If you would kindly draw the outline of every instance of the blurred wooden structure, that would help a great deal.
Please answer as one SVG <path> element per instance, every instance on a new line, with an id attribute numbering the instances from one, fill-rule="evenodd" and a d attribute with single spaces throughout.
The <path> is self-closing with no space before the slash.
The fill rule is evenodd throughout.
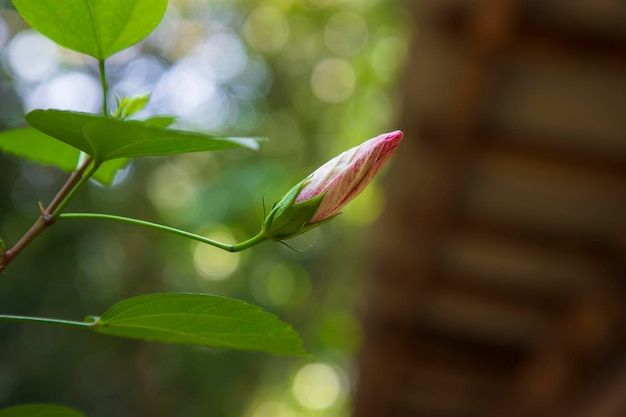
<path id="1" fill-rule="evenodd" d="M 403 83 L 403 113 L 398 127 L 405 131 L 405 139 L 387 176 L 388 206 L 373 232 L 377 238 L 372 250 L 369 301 L 364 310 L 366 337 L 361 356 L 354 417 L 626 417 L 626 3 L 620 0 L 518 0 L 416 0 L 409 2 L 417 26 Z"/>

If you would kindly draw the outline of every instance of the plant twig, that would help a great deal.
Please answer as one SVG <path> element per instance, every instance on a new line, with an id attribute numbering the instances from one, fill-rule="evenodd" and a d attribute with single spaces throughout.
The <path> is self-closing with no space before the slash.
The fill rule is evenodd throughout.
<path id="1" fill-rule="evenodd" d="M 42 210 L 42 214 L 31 227 L 20 239 L 14 246 L 4 252 L 0 251 L 0 275 L 5 270 L 12 260 L 40 234 L 49 226 L 53 224 L 59 215 L 75 194 L 82 186 L 95 172 L 99 168 L 99 164 L 94 161 L 92 157 L 87 157 L 83 162 L 71 175 L 52 201 L 46 208 Z M 105 60 L 101 58 L 98 62 L 101 86 L 103 95 L 102 100 L 103 105 L 102 112 L 105 117 L 108 117 L 108 88 L 105 69 Z M 91 169 L 87 170 L 91 165 Z"/>
<path id="2" fill-rule="evenodd" d="M 70 176 L 66 182 L 51 202 L 46 208 L 43 214 L 51 215 L 59 206 L 66 197 L 71 191 L 80 181 L 84 173 L 87 169 L 91 163 L 93 159 L 91 157 L 87 157 L 83 162 Z"/>
<path id="3" fill-rule="evenodd" d="M 43 210 L 42 214 L 24 235 L 18 241 L 14 246 L 6 250 L 0 260 L 0 274 L 5 270 L 12 260 L 40 234 L 49 226 L 53 224 L 59 213 L 59 209 L 63 209 L 76 192 L 89 178 L 94 173 L 99 164 L 92 164 L 93 159 L 89 156 L 70 176 L 49 205 Z M 86 169 L 92 165 L 92 169 L 85 175 Z"/>

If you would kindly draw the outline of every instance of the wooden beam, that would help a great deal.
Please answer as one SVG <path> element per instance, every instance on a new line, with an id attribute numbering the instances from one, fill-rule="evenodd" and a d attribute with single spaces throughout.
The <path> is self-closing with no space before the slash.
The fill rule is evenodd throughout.
<path id="1" fill-rule="evenodd" d="M 582 61 L 589 60 L 608 67 L 626 69 L 626 39 L 605 34 L 587 31 L 575 31 L 534 22 L 523 22 L 511 45 L 511 53 L 523 57 L 531 57 L 535 59 L 562 59 Z"/>
<path id="2" fill-rule="evenodd" d="M 604 375 L 603 380 L 599 381 L 588 394 L 582 400 L 574 401 L 574 407 L 572 407 L 570 416 L 577 417 L 620 417 L 626 415 L 626 357 L 622 357 L 621 360 L 616 361 L 617 365 L 608 375 Z"/>
<path id="3" fill-rule="evenodd" d="M 404 285 L 394 285 L 396 290 L 387 292 L 384 303 L 390 308 L 369 309 L 366 321 L 366 338 L 360 360 L 361 365 L 354 407 L 354 417 L 376 417 L 399 416 L 399 407 L 395 393 L 403 384 L 404 371 L 411 366 L 411 358 L 416 355 L 414 348 L 424 345 L 425 335 L 416 331 L 410 338 L 406 332 L 415 317 L 410 314 L 420 300 L 420 288 L 434 278 L 436 255 L 449 227 L 455 197 L 464 171 L 471 131 L 479 124 L 489 88 L 497 73 L 494 61 L 507 38 L 514 13 L 515 0 L 481 0 L 473 19 L 472 28 L 468 36 L 472 39 L 469 62 L 455 98 L 450 106 L 448 117 L 449 128 L 446 132 L 447 152 L 436 175 L 438 186 L 431 190 L 421 190 L 429 193 L 429 200 L 421 202 L 425 207 L 424 212 L 417 214 L 409 208 L 416 201 L 415 194 L 420 192 L 420 185 L 407 189 L 407 174 L 415 173 L 415 159 L 411 152 L 399 155 L 387 181 L 403 185 L 390 188 L 389 206 L 380 223 L 384 231 L 374 250 L 378 254 L 395 252 L 393 264 L 400 266 L 393 280 Z M 388 288 L 387 280 L 390 274 L 385 270 L 390 264 L 389 259 L 379 256 L 376 279 L 369 303 L 377 307 L 381 288 Z M 414 115 L 408 110 L 399 124 L 409 127 L 414 126 Z M 462 350 L 463 344 L 453 345 L 460 356 L 472 350 Z M 415 137 L 416 132 L 404 129 L 407 137 Z M 402 228 L 408 231 L 398 235 L 392 232 Z M 420 233 L 411 228 L 416 225 L 421 229 Z M 406 250 L 407 247 L 420 250 Z"/>
<path id="4" fill-rule="evenodd" d="M 610 67 L 626 67 L 626 38 L 609 34 L 578 30 L 570 28 L 554 26 L 525 17 L 520 12 L 518 25 L 509 40 L 507 53 L 513 56 L 535 59 L 553 59 L 583 61 L 588 60 Z M 465 8 L 455 7 L 448 10 L 440 15 L 438 25 L 443 34 L 461 43 L 467 42 L 466 35 L 471 25 L 471 16 Z"/>
<path id="5" fill-rule="evenodd" d="M 578 149 L 568 146 L 550 145 L 556 143 L 567 141 L 548 136 L 544 133 L 527 132 L 489 131 L 478 131 L 470 141 L 472 145 L 468 151 L 472 158 L 503 158 L 519 160 L 548 167 L 553 170 L 558 170 L 578 176 L 582 176 L 626 188 L 626 155 L 599 153 L 594 150 L 592 144 L 586 149 Z M 445 144 L 446 126 L 439 123 L 427 121 L 421 124 L 419 137 L 426 145 L 429 151 L 435 155 L 447 152 Z M 578 138 L 575 142 L 583 142 L 592 143 L 594 138 Z M 532 136 L 532 140 L 527 139 Z"/>
<path id="6" fill-rule="evenodd" d="M 590 294 L 573 307 L 563 318 L 549 342 L 543 345 L 512 380 L 509 386 L 503 390 L 499 398 L 486 415 L 490 417 L 527 417 L 570 416 L 573 395 L 580 394 L 581 388 L 586 385 L 589 373 L 603 358 L 608 348 L 614 344 L 622 326 L 623 300 L 617 293 L 606 288 Z"/>

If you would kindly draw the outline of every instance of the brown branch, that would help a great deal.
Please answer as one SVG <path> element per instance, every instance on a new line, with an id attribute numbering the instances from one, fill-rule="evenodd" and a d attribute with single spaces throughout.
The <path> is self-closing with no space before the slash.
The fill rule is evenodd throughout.
<path id="1" fill-rule="evenodd" d="M 40 234 L 49 226 L 53 224 L 55 220 L 52 214 L 63 202 L 82 179 L 85 172 L 94 159 L 88 156 L 77 170 L 73 172 L 51 202 L 42 213 L 42 214 L 30 228 L 19 240 L 14 246 L 7 250 L 0 258 L 0 274 L 2 274 L 11 261 Z"/>

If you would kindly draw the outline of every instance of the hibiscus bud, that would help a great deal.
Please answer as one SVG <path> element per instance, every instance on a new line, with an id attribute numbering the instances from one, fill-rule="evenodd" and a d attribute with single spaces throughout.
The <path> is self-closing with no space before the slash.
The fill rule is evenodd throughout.
<path id="1" fill-rule="evenodd" d="M 263 227 L 266 236 L 276 240 L 281 240 L 291 238 L 332 219 L 344 206 L 358 195 L 369 183 L 395 151 L 399 144 L 403 135 L 401 131 L 396 131 L 380 135 L 344 152 L 321 166 L 307 178 L 292 188 L 281 200 L 276 203 L 265 220 Z"/>

